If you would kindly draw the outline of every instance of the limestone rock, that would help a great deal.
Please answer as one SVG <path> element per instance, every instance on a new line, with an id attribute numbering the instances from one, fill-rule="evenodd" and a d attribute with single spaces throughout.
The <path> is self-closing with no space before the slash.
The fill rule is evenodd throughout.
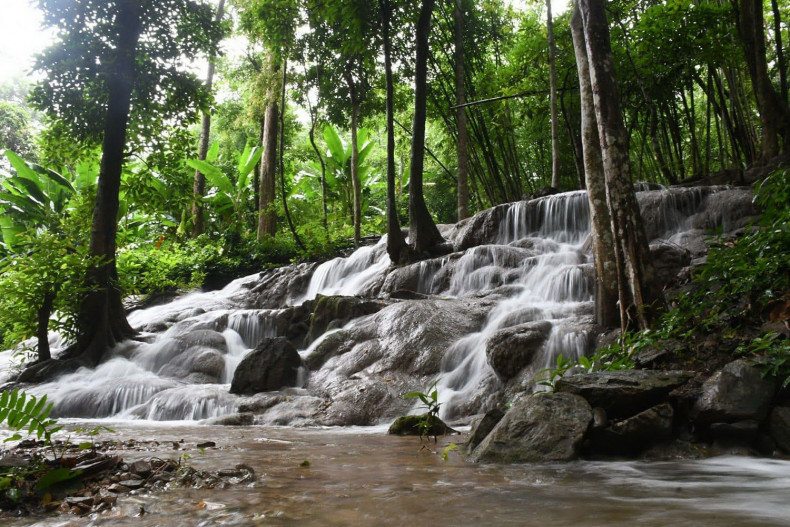
<path id="1" fill-rule="evenodd" d="M 770 433 L 777 446 L 786 452 L 790 452 L 790 407 L 775 407 L 771 413 L 769 424 Z"/>
<path id="2" fill-rule="evenodd" d="M 717 422 L 729 423 L 742 420 L 754 420 L 761 422 L 766 416 L 776 388 L 774 380 L 763 378 L 759 369 L 742 360 L 737 360 L 726 365 L 707 380 L 702 387 L 702 393 L 692 408 L 691 417 L 699 423 L 706 424 Z"/>
<path id="3" fill-rule="evenodd" d="M 378 312 L 386 305 L 381 301 L 366 300 L 354 297 L 334 296 L 318 296 L 315 301 L 315 306 L 311 317 L 307 343 L 312 342 L 328 330 L 342 327 L 348 322 L 353 319 Z"/>
<path id="4" fill-rule="evenodd" d="M 598 453 L 632 455 L 644 449 L 651 444 L 669 439 L 672 434 L 672 429 L 674 412 L 672 406 L 668 403 L 662 403 L 628 418 L 613 423 L 595 433 L 592 442 L 592 451 Z"/>
<path id="5" fill-rule="evenodd" d="M 533 357 L 545 341 L 551 331 L 552 325 L 549 321 L 536 321 L 522 324 L 500 330 L 493 334 L 487 342 L 486 351 L 486 357 L 489 364 L 503 380 L 507 380 L 517 375 L 520 370 L 531 363 Z"/>
<path id="6" fill-rule="evenodd" d="M 514 463 L 572 460 L 578 456 L 580 446 L 592 420 L 592 408 L 582 397 L 568 393 L 549 394 L 523 397 L 516 402 L 492 431 L 475 450 L 473 457 L 479 461 L 509 462 Z"/>
<path id="7" fill-rule="evenodd" d="M 501 421 L 505 414 L 502 410 L 496 408 L 489 411 L 480 419 L 473 424 L 467 444 L 467 450 L 471 453 L 489 434 L 500 421 Z"/>
<path id="8" fill-rule="evenodd" d="M 656 273 L 656 278 L 661 285 L 665 284 L 675 278 L 682 269 L 691 263 L 691 252 L 675 244 L 665 243 L 655 243 L 650 245 L 650 254 Z"/>
<path id="9" fill-rule="evenodd" d="M 663 402 L 666 396 L 674 389 L 684 384 L 693 377 L 693 373 L 681 371 L 622 370 L 620 371 L 604 371 L 570 376 L 559 379 L 556 384 L 555 392 L 579 394 L 595 407 L 599 406 L 605 409 L 609 417 L 628 417 Z"/>
<path id="10" fill-rule="evenodd" d="M 445 435 L 456 432 L 437 417 L 430 417 L 426 414 L 421 415 L 412 415 L 402 416 L 396 419 L 392 424 L 388 430 L 388 434 L 404 436 L 406 435 L 421 436 L 434 436 Z M 430 425 L 425 434 L 421 424 L 426 418 L 430 420 Z"/>
<path id="11" fill-rule="evenodd" d="M 247 395 L 267 391 L 274 391 L 287 386 L 295 386 L 298 370 L 302 363 L 299 353 L 287 339 L 280 337 L 271 339 L 264 339 L 255 350 L 246 355 L 235 371 L 230 390 L 231 393 Z"/>

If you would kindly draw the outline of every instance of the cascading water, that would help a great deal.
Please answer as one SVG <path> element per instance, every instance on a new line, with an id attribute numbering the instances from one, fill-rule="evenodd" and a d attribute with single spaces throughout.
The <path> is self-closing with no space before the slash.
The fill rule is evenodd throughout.
<path id="1" fill-rule="evenodd" d="M 528 390 L 536 371 L 552 365 L 559 354 L 573 359 L 589 351 L 592 341 L 592 267 L 585 244 L 590 230 L 586 193 L 572 192 L 483 211 L 474 243 L 459 238 L 470 235 L 469 228 L 443 229 L 446 237 L 466 250 L 394 270 L 387 255 L 385 240 L 319 266 L 293 266 L 238 279 L 220 291 L 188 294 L 169 303 L 132 312 L 128 319 L 141 333 L 140 340 L 121 343 L 97 369 L 84 369 L 30 390 L 56 401 L 55 413 L 62 416 L 170 420 L 200 420 L 236 412 L 240 406 L 259 408 L 259 422 L 318 424 L 374 424 L 408 409 L 400 395 L 438 379 L 443 418 L 454 419 L 486 410 L 504 389 Z M 707 235 L 718 226 L 728 230 L 744 225 L 741 216 L 751 214 L 749 191 L 720 188 L 651 190 L 638 193 L 650 239 L 667 238 L 698 255 Z M 297 347 L 310 372 L 301 370 L 299 384 L 308 388 L 252 401 L 229 394 L 229 384 L 243 357 L 266 337 L 288 337 Z M 326 326 L 324 335 L 313 334 L 313 320 L 319 317 L 317 295 L 364 295 L 365 299 L 349 299 L 352 315 Z M 504 355 L 515 352 L 507 347 L 508 338 L 530 343 L 528 362 L 516 372 L 503 372 L 492 367 L 493 357 L 505 341 Z M 363 301 L 374 304 L 357 313 L 352 307 Z M 11 352 L 0 354 L 0 362 L 7 361 Z"/>

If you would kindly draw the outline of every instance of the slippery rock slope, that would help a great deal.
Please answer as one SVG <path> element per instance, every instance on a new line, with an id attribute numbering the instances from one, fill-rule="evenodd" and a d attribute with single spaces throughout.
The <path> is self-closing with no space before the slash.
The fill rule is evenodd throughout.
<path id="1" fill-rule="evenodd" d="M 254 413 L 257 423 L 316 425 L 376 424 L 408 411 L 412 403 L 401 398 L 404 392 L 421 389 L 437 379 L 443 420 L 460 419 L 495 407 L 532 388 L 536 372 L 554 364 L 558 355 L 574 358 L 589 352 L 598 330 L 592 325 L 593 272 L 589 251 L 589 216 L 585 192 L 572 192 L 529 201 L 499 205 L 456 225 L 442 226 L 442 233 L 455 246 L 453 254 L 394 269 L 386 253 L 386 240 L 323 264 L 291 265 L 236 280 L 221 291 L 192 293 L 170 303 L 131 313 L 130 322 L 142 332 L 142 342 L 124 342 L 95 370 L 84 369 L 33 391 L 50 394 L 58 416 L 164 419 L 210 419 L 243 411 Z M 652 190 L 638 193 L 654 255 L 660 258 L 659 269 L 666 280 L 706 250 L 705 239 L 718 228 L 726 233 L 745 227 L 753 213 L 750 189 L 709 188 Z M 265 340 L 282 337 L 298 350 L 301 364 L 296 375 L 289 374 L 291 387 L 250 395 L 231 395 L 228 388 L 243 358 Z M 255 382 L 256 366 L 240 373 L 254 386 L 272 386 Z M 290 354 L 289 373 L 297 365 Z M 261 357 L 246 364 L 268 363 Z M 56 349 L 60 344 L 54 334 L 51 340 Z"/>

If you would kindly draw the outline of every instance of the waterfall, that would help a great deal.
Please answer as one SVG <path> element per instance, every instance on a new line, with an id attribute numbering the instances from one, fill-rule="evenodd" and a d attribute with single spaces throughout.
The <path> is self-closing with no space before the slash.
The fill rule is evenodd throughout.
<path id="1" fill-rule="evenodd" d="M 349 255 L 317 265 L 293 265 L 240 278 L 219 291 L 190 293 L 165 304 L 131 312 L 127 319 L 140 332 L 140 339 L 118 344 L 97 368 L 80 370 L 30 390 L 55 402 L 54 415 L 73 417 L 167 420 L 200 420 L 236 412 L 242 399 L 229 393 L 229 385 L 242 359 L 266 337 L 288 337 L 296 346 L 305 341 L 315 315 L 304 304 L 318 295 L 360 296 L 357 301 L 376 305 L 379 313 L 325 314 L 339 317 L 322 336 L 311 335 L 309 348 L 299 350 L 305 364 L 315 365 L 315 372 L 300 368 L 298 385 L 258 421 L 285 424 L 291 417 L 301 424 L 360 424 L 388 418 L 406 404 L 399 396 L 437 378 L 442 417 L 451 420 L 486 410 L 504 391 L 529 391 L 536 372 L 554 365 L 559 354 L 572 359 L 590 353 L 596 331 L 593 325 L 594 272 L 589 251 L 590 218 L 586 192 L 578 191 L 505 205 L 479 213 L 476 222 L 442 227 L 444 235 L 467 250 L 397 268 L 392 266 L 386 251 L 386 237 Z M 667 239 L 696 255 L 705 250 L 705 240 L 714 229 L 730 230 L 747 225 L 751 192 L 725 187 L 652 189 L 648 184 L 637 192 L 649 240 Z M 495 370 L 495 353 L 526 353 L 516 372 Z M 66 345 L 55 333 L 50 338 L 55 356 Z M 11 351 L 0 353 L 0 365 L 11 363 Z M 469 224 L 478 229 L 461 244 L 456 237 L 469 236 Z M 414 294 L 391 295 L 395 291 Z"/>

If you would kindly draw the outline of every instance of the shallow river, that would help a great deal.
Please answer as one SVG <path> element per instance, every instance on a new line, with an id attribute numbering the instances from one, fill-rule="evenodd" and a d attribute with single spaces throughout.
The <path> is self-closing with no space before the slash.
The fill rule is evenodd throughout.
<path id="1" fill-rule="evenodd" d="M 452 438 L 422 450 L 419 439 L 390 437 L 383 428 L 311 429 L 247 427 L 243 428 L 123 422 L 109 424 L 117 433 L 102 435 L 104 439 L 158 440 L 160 446 L 153 452 L 121 451 L 126 461 L 149 456 L 176 457 L 186 452 L 196 468 L 219 469 L 245 463 L 256 469 L 257 481 L 248 486 L 222 490 L 179 489 L 121 497 L 116 508 L 97 517 L 75 519 L 60 515 L 38 523 L 42 525 L 304 525 L 327 526 L 362 525 L 406 525 L 499 526 L 632 525 L 661 526 L 677 524 L 697 526 L 790 525 L 790 461 L 732 457 L 723 457 L 702 461 L 664 462 L 579 462 L 563 464 L 505 466 L 468 463 L 454 451 L 444 461 L 440 453 Z M 200 451 L 195 444 L 211 439 L 217 447 Z M 12 520 L 6 525 L 32 525 L 32 520 Z M 179 450 L 174 450 L 171 442 L 184 440 Z M 299 466 L 307 459 L 309 467 Z"/>

